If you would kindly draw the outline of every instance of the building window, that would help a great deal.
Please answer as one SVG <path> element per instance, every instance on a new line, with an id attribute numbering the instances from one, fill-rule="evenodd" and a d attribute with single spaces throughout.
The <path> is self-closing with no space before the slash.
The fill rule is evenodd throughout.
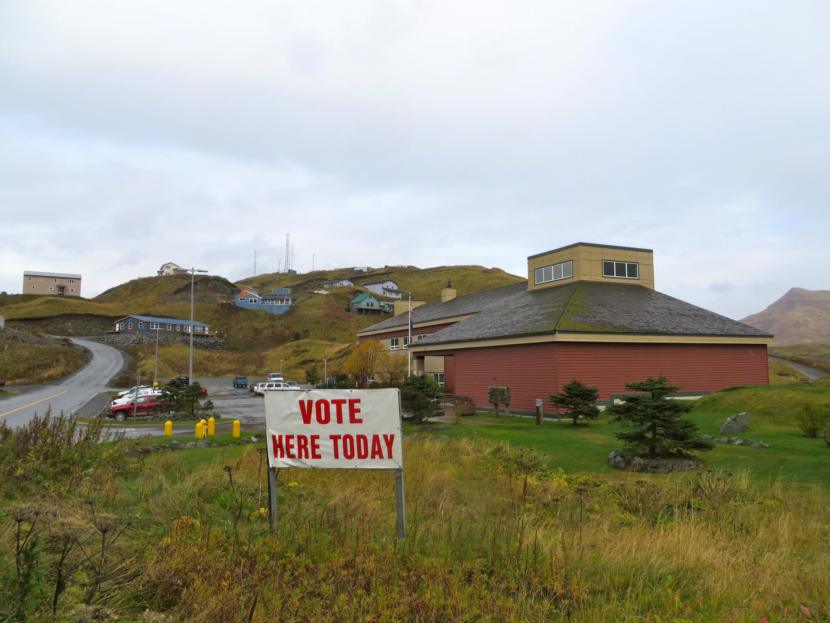
<path id="1" fill-rule="evenodd" d="M 138 328 L 139 330 L 143 330 L 144 326 L 144 323 L 141 321 L 139 321 L 138 324 Z"/>
<path id="2" fill-rule="evenodd" d="M 408 336 L 404 336 L 403 339 L 403 348 L 408 348 L 408 347 L 410 343 L 410 339 Z"/>
<path id="3" fill-rule="evenodd" d="M 132 330 L 133 328 L 133 321 L 131 320 L 129 320 L 127 325 L 129 330 Z"/>
<path id="4" fill-rule="evenodd" d="M 153 330 L 157 330 L 161 327 L 160 326 L 158 322 L 151 322 L 150 325 L 150 329 Z"/>
<path id="5" fill-rule="evenodd" d="M 433 380 L 434 380 L 438 383 L 443 385 L 445 382 L 445 373 L 443 372 L 435 372 L 431 373 Z"/>
<path id="6" fill-rule="evenodd" d="M 120 322 L 116 323 L 116 331 L 119 332 L 123 330 L 124 328 L 124 324 L 123 322 Z"/>
<path id="7" fill-rule="evenodd" d="M 399 338 L 397 337 L 392 337 L 390 340 L 390 350 L 397 350 L 399 347 Z"/>
<path id="8" fill-rule="evenodd" d="M 573 277 L 573 264 L 572 260 L 571 260 L 535 269 L 535 284 L 541 284 Z"/>
<path id="9" fill-rule="evenodd" d="M 619 278 L 638 279 L 639 277 L 639 265 L 635 262 L 625 262 L 610 260 L 603 260 L 603 277 Z"/>
<path id="10" fill-rule="evenodd" d="M 420 341 L 426 338 L 427 336 L 427 334 L 420 334 L 416 336 L 416 341 Z"/>
<path id="11" fill-rule="evenodd" d="M 166 327 L 167 331 L 172 331 L 172 325 L 171 323 L 167 323 Z"/>
<path id="12" fill-rule="evenodd" d="M 238 300 L 240 302 L 245 302 L 245 297 L 239 297 Z"/>
<path id="13" fill-rule="evenodd" d="M 257 303 L 257 299 L 252 297 L 248 299 L 249 304 L 250 303 L 255 304 Z"/>
<path id="14" fill-rule="evenodd" d="M 69 282 L 71 284 L 75 283 L 74 282 L 74 279 L 70 279 Z"/>

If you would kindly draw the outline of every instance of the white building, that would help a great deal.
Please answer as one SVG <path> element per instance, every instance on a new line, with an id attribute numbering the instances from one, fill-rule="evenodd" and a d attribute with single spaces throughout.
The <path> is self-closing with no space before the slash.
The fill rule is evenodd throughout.
<path id="1" fill-rule="evenodd" d="M 189 272 L 186 268 L 183 268 L 177 264 L 173 262 L 169 262 L 162 264 L 157 273 L 158 276 L 185 274 Z"/>
<path id="2" fill-rule="evenodd" d="M 403 295 L 395 281 L 387 280 L 383 282 L 368 284 L 363 284 L 363 287 L 373 293 L 385 297 L 395 299 L 401 299 Z"/>

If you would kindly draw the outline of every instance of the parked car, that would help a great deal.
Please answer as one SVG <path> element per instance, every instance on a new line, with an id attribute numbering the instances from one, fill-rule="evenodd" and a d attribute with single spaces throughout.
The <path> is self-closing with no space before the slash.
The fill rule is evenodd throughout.
<path id="1" fill-rule="evenodd" d="M 163 400 L 160 395 L 144 395 L 137 398 L 135 402 L 131 401 L 117 405 L 113 404 L 110 408 L 108 413 L 108 417 L 114 418 L 119 421 L 123 420 L 134 415 L 147 415 L 159 412 L 172 407 L 172 404 Z"/>
<path id="2" fill-rule="evenodd" d="M 238 376 L 233 379 L 232 384 L 234 388 L 239 388 L 244 389 L 248 387 L 248 381 L 247 377 L 243 376 Z"/>
<path id="3" fill-rule="evenodd" d="M 136 397 L 141 398 L 147 396 L 159 396 L 163 393 L 161 389 L 149 387 L 141 387 L 136 390 L 119 396 L 112 400 L 111 406 L 118 406 L 132 402 Z"/>
<path id="4" fill-rule="evenodd" d="M 252 386 L 252 391 L 255 396 L 262 396 L 263 394 L 263 389 L 267 382 L 258 382 Z"/>
<path id="5" fill-rule="evenodd" d="M 280 382 L 284 381 L 283 373 L 279 372 L 273 372 L 268 374 L 267 380 L 269 381 L 276 382 Z"/>
<path id="6" fill-rule="evenodd" d="M 130 388 L 119 392 L 116 397 L 119 398 L 135 392 L 137 390 L 147 389 L 151 387 L 147 385 L 137 385 L 139 386 L 134 386 Z"/>
<path id="7" fill-rule="evenodd" d="M 285 389 L 294 390 L 300 390 L 302 389 L 297 381 L 286 381 L 287 388 Z"/>

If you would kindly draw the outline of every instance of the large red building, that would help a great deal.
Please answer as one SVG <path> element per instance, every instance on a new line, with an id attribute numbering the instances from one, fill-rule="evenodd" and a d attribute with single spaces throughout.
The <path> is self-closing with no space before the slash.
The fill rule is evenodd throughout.
<path id="1" fill-rule="evenodd" d="M 412 340 L 410 344 L 407 312 L 369 327 L 359 333 L 360 341 L 375 339 L 412 357 L 413 367 L 417 374 L 430 374 L 444 382 L 448 392 L 470 397 L 479 408 L 487 408 L 489 386 L 510 386 L 512 398 L 511 410 L 532 412 L 537 398 L 550 410 L 549 396 L 574 378 L 598 388 L 603 402 L 625 393 L 625 383 L 663 374 L 685 394 L 699 395 L 728 387 L 768 383 L 767 346 L 773 337 L 744 324 L 655 291 L 652 250 L 647 249 L 578 243 L 529 257 L 527 282 L 456 298 L 450 286 L 442 292 L 442 301 L 416 307 L 412 320 Z"/>

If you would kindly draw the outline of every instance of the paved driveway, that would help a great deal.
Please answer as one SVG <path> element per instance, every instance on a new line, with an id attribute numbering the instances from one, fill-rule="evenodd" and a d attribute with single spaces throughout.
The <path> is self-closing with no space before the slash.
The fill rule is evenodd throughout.
<path id="1" fill-rule="evenodd" d="M 119 350 L 97 342 L 81 339 L 71 338 L 73 342 L 88 349 L 92 355 L 90 362 L 78 372 L 59 383 L 46 385 L 19 395 L 0 400 L 0 420 L 13 428 L 21 426 L 33 418 L 36 412 L 42 414 L 51 408 L 52 413 L 62 413 L 71 414 L 96 395 L 106 389 L 107 384 L 120 370 L 123 364 L 123 357 Z"/>

